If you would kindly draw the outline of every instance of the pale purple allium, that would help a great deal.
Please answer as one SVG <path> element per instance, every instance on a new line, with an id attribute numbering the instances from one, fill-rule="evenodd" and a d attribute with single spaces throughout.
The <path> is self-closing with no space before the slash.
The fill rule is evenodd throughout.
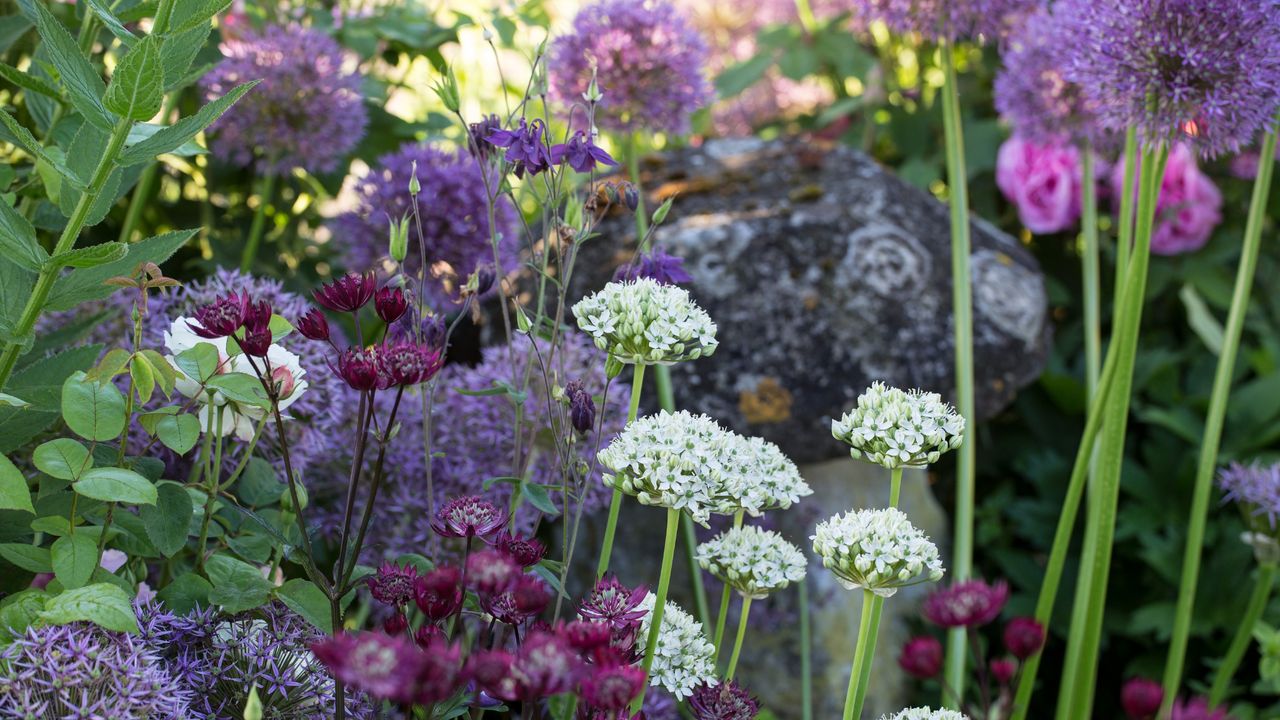
<path id="1" fill-rule="evenodd" d="M 1134 126 L 1145 144 L 1162 144 L 1182 139 L 1195 145 L 1201 154 L 1212 156 L 1246 147 L 1273 117 L 1280 102 L 1280 16 L 1274 0 L 1060 0 L 1053 15 L 1061 23 L 1065 50 L 1064 75 L 1079 86 L 1094 105 L 1101 125 L 1119 134 Z"/>
<path id="2" fill-rule="evenodd" d="M 1254 519 L 1265 522 L 1267 529 L 1274 531 L 1277 527 L 1277 516 L 1280 516 L 1280 464 L 1262 465 L 1256 462 L 1247 465 L 1236 462 L 1218 472 L 1218 486 L 1224 491 L 1223 502 L 1236 502 Z"/>
<path id="3" fill-rule="evenodd" d="M 222 44 L 225 59 L 204 77 L 200 84 L 209 98 L 220 96 L 245 81 L 262 80 L 214 124 L 211 150 L 216 156 L 242 166 L 256 165 L 259 172 L 281 175 L 297 167 L 314 173 L 334 171 L 340 160 L 362 140 L 368 120 L 360 91 L 361 77 L 352 69 L 345 68 L 345 51 L 329 36 L 311 29 L 292 25 L 267 27 L 261 34 L 250 32 Z"/>
<path id="4" fill-rule="evenodd" d="M 855 23 L 864 27 L 872 21 L 883 21 L 891 31 L 899 34 L 916 33 L 933 40 L 945 38 L 953 41 L 970 40 L 1000 41 L 1028 14 L 1041 5 L 1041 0 L 856 0 L 853 4 L 853 16 Z"/>
<path id="5" fill-rule="evenodd" d="M 933 591 L 925 599 L 922 605 L 922 613 L 930 622 L 945 628 L 985 626 L 998 617 L 1008 599 L 1009 591 L 1007 583 L 1000 581 L 990 584 L 980 579 L 974 579 L 954 583 L 948 586 Z"/>
<path id="6" fill-rule="evenodd" d="M 145 639 L 123 633 L 109 632 L 88 623 L 75 623 L 70 625 L 31 627 L 16 636 L 0 652 L 0 718 L 135 718 L 139 720 L 180 720 L 188 717 L 191 694 L 155 654 Z"/>
<path id="7" fill-rule="evenodd" d="M 714 99 L 711 86 L 706 77 L 707 47 L 686 16 L 665 0 L 598 0 L 580 10 L 572 22 L 572 31 L 555 40 L 548 55 L 548 74 L 552 96 L 564 105 L 580 104 L 592 80 L 593 63 L 598 87 L 604 95 L 594 113 L 597 124 L 603 129 L 621 132 L 644 131 L 683 134 L 689 131 L 691 114 Z"/>
<path id="8" fill-rule="evenodd" d="M 1197 250 L 1205 245 L 1222 219 L 1221 213 L 1223 198 L 1213 181 L 1199 169 L 1196 159 L 1188 145 L 1184 143 L 1177 143 L 1170 149 L 1157 203 L 1155 225 L 1151 240 L 1151 252 L 1160 255 L 1176 255 Z M 1123 163 L 1118 163 L 1112 172 L 1111 181 L 1114 199 L 1123 195 Z"/>
<path id="9" fill-rule="evenodd" d="M 746 689 L 730 681 L 713 685 L 702 685 L 695 689 L 688 702 L 696 720 L 754 720 L 760 711 L 759 705 Z"/>
<path id="10" fill-rule="evenodd" d="M 995 104 L 1002 117 L 1013 126 L 1016 133 L 1038 142 L 1059 141 L 1064 137 L 1077 142 L 1084 140 L 1110 144 L 1107 134 L 1098 126 L 1094 113 L 1096 101 L 1089 99 L 1076 84 L 1067 80 L 1064 75 L 1064 52 L 1072 39 L 1063 32 L 1065 25 L 1054 17 L 1048 8 L 1042 8 L 1026 17 L 1010 35 L 1001 56 L 1003 65 L 994 81 Z"/>
<path id="11" fill-rule="evenodd" d="M 420 188 L 418 199 L 423 241 L 420 249 L 417 227 L 410 219 L 408 251 L 403 265 L 410 274 L 418 273 L 424 253 L 429 271 L 425 301 L 442 311 L 457 300 L 459 290 L 478 265 L 493 262 L 486 189 L 480 166 L 468 152 L 451 150 L 432 144 L 408 143 L 395 152 L 380 157 L 376 165 L 355 185 L 359 203 L 355 210 L 339 216 L 329 224 L 337 247 L 341 249 L 346 267 L 357 270 L 379 266 L 388 255 L 389 222 L 398 222 L 413 211 L 409 185 L 415 161 Z M 499 250 L 503 275 L 519 265 L 520 234 L 517 213 L 508 198 L 496 198 L 494 225 L 499 236 Z"/>

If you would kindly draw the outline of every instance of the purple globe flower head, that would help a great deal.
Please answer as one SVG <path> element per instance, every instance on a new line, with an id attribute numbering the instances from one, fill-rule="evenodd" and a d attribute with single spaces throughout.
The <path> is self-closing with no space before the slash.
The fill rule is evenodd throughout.
<path id="1" fill-rule="evenodd" d="M 1001 57 L 1003 65 L 995 79 L 995 104 L 1002 117 L 1013 126 L 1015 132 L 1037 142 L 1066 138 L 1076 142 L 1087 140 L 1103 145 L 1114 145 L 1113 136 L 1098 126 L 1095 102 L 1076 84 L 1067 80 L 1064 73 L 1064 52 L 1072 40 L 1064 31 L 1066 25 L 1054 16 L 1046 6 L 1026 16 L 1009 37 Z"/>
<path id="2" fill-rule="evenodd" d="M 601 713 L 603 717 L 617 718 L 619 713 L 626 710 L 631 701 L 638 695 L 644 684 L 646 675 L 643 669 L 631 664 L 614 662 L 594 665 L 581 682 L 580 694 L 583 704 L 588 712 Z"/>
<path id="3" fill-rule="evenodd" d="M 368 120 L 360 91 L 361 77 L 352 69 L 346 68 L 346 54 L 333 39 L 317 31 L 295 25 L 267 27 L 261 34 L 249 32 L 223 43 L 222 49 L 225 59 L 202 79 L 201 85 L 210 100 L 244 82 L 257 79 L 261 82 L 220 117 L 213 127 L 212 152 L 221 159 L 242 166 L 256 165 L 259 172 L 280 175 L 298 167 L 314 172 L 328 172 L 337 169 L 339 161 L 357 145 L 364 136 Z"/>
<path id="4" fill-rule="evenodd" d="M 425 301 L 440 310 L 457 301 L 466 279 L 479 264 L 495 262 L 488 215 L 488 194 L 481 164 L 468 153 L 430 144 L 409 143 L 392 153 L 380 157 L 374 167 L 356 185 L 357 209 L 343 214 L 329 224 L 347 268 L 383 267 L 388 254 L 388 231 L 390 224 L 410 215 L 413 208 L 408 188 L 415 162 L 420 186 L 417 200 L 422 232 L 421 248 L 416 224 L 410 219 L 409 248 L 403 265 L 407 274 L 416 275 L 421 269 L 424 255 L 428 271 Z M 502 275 L 519 266 L 520 236 L 519 216 L 509 199 L 500 196 L 496 201 L 493 230 L 497 233 Z M 496 175 L 485 167 L 491 176 L 490 186 L 497 185 Z"/>
<path id="5" fill-rule="evenodd" d="M 1033 618 L 1019 616 L 1009 621 L 1003 632 L 1003 642 L 1009 653 L 1021 660 L 1027 659 L 1039 652 L 1043 648 L 1046 639 L 1044 626 Z"/>
<path id="6" fill-rule="evenodd" d="M 857 0 L 852 8 L 855 22 L 864 27 L 872 21 L 883 21 L 891 31 L 900 34 L 915 33 L 932 40 L 948 39 L 952 41 L 973 40 L 1000 41 L 1028 14 L 1041 5 L 1040 0 Z"/>
<path id="7" fill-rule="evenodd" d="M 1156 224 L 1151 240 L 1151 251 L 1158 255 L 1177 255 L 1197 250 L 1205 245 L 1222 219 L 1222 195 L 1211 179 L 1200 170 L 1189 145 L 1179 142 L 1170 149 L 1156 209 Z M 1114 198 L 1123 196 L 1123 162 L 1112 169 L 1111 183 Z"/>
<path id="8" fill-rule="evenodd" d="M 595 121 L 600 127 L 617 132 L 649 131 L 682 134 L 689 132 L 691 114 L 714 99 L 706 74 L 708 46 L 684 15 L 666 0 L 598 0 L 580 10 L 572 22 L 572 32 L 555 39 L 548 56 L 548 77 L 552 96 L 564 105 L 580 104 L 594 77 L 604 96 L 595 110 Z"/>
<path id="9" fill-rule="evenodd" d="M 494 547 L 508 555 L 519 565 L 526 568 L 535 565 L 545 557 L 547 552 L 547 547 L 534 538 L 527 538 L 501 531 L 497 536 L 494 543 Z"/>
<path id="10" fill-rule="evenodd" d="M 692 282 L 692 278 L 685 269 L 683 258 L 668 254 L 662 246 L 655 245 L 649 253 L 637 256 L 632 263 L 620 266 L 615 272 L 613 280 L 623 282 L 636 280 L 642 278 L 649 278 L 663 284 L 676 285 Z"/>
<path id="11" fill-rule="evenodd" d="M 1202 696 L 1189 699 L 1181 699 L 1174 703 L 1169 716 L 1170 720 L 1227 720 L 1227 707 L 1210 707 L 1208 698 Z"/>
<path id="12" fill-rule="evenodd" d="M 943 650 L 940 641 L 931 636 L 919 636 L 910 639 L 903 647 L 898 658 L 898 664 L 907 674 L 919 679 L 927 679 L 935 677 L 941 672 L 943 661 Z"/>
<path id="13" fill-rule="evenodd" d="M 1248 465 L 1236 462 L 1218 472 L 1217 482 L 1224 493 L 1223 502 L 1235 502 L 1243 508 L 1253 521 L 1256 529 L 1274 533 L 1277 528 L 1277 518 L 1280 514 L 1280 463 L 1264 466 L 1256 462 Z"/>
<path id="14" fill-rule="evenodd" d="M 376 290 L 376 281 L 372 272 L 366 272 L 361 274 L 349 273 L 316 289 L 313 294 L 317 303 L 334 312 L 356 313 L 374 297 Z"/>
<path id="15" fill-rule="evenodd" d="M 1064 76 L 1079 86 L 1095 108 L 1100 124 L 1118 134 L 1133 126 L 1146 145 L 1165 144 L 1180 139 L 1193 144 L 1203 155 L 1214 156 L 1246 146 L 1273 117 L 1280 102 L 1280 17 L 1273 0 L 1064 0 L 1055 7 L 1054 16 L 1062 25 L 1061 32 L 1072 41 L 1064 43 Z"/>
<path id="16" fill-rule="evenodd" d="M 1133 677 L 1126 681 L 1122 688 L 1121 703 L 1126 716 L 1132 720 L 1147 720 L 1153 717 L 1159 710 L 1163 702 L 1164 693 L 1160 683 L 1144 677 Z"/>
<path id="17" fill-rule="evenodd" d="M 553 160 L 551 149 L 548 144 L 546 127 L 542 120 L 536 119 L 530 122 L 521 117 L 519 127 L 513 130 L 495 129 L 485 139 L 493 146 L 506 149 L 504 156 L 505 161 L 513 166 L 516 178 L 523 178 L 525 174 L 533 176 L 545 171 L 558 162 Z"/>
<path id="18" fill-rule="evenodd" d="M 677 701 L 668 693 L 659 688 L 653 687 L 646 694 L 642 710 L 643 720 L 677 720 L 681 717 Z"/>
<path id="19" fill-rule="evenodd" d="M 441 507 L 431 525 L 433 530 L 442 537 L 465 538 L 481 537 L 487 539 L 505 526 L 508 518 L 495 505 L 476 496 L 466 496 L 450 501 Z"/>
<path id="20" fill-rule="evenodd" d="M 375 574 L 369 577 L 367 581 L 372 596 L 380 602 L 394 606 L 402 606 L 414 599 L 416 582 L 418 578 L 418 573 L 412 565 L 398 565 L 391 563 L 384 563 Z"/>
<path id="21" fill-rule="evenodd" d="M 696 720 L 754 720 L 759 712 L 759 705 L 746 690 L 732 681 L 713 685 L 703 685 L 696 688 L 689 700 L 690 707 Z"/>
<path id="22" fill-rule="evenodd" d="M 462 576 L 461 568 L 449 565 L 443 565 L 416 579 L 414 587 L 414 598 L 417 605 L 427 618 L 433 622 L 442 620 L 451 616 L 456 612 L 463 599 Z"/>
<path id="23" fill-rule="evenodd" d="M 592 138 L 583 131 L 579 130 L 572 135 L 568 142 L 552 146 L 550 153 L 552 164 L 567 163 L 571 168 L 580 173 L 590 173 L 596 169 L 597 164 L 615 168 L 618 164 L 609 153 L 595 144 Z"/>
<path id="24" fill-rule="evenodd" d="M 0 682 L 0 716 L 11 718 L 81 717 L 88 718 L 144 718 L 148 720 L 178 720 L 189 716 L 191 694 L 170 671 L 144 640 L 129 634 L 109 632 L 86 623 L 28 628 L 0 651 L 0 666 L 5 667 Z"/>
<path id="25" fill-rule="evenodd" d="M 922 614 L 932 623 L 944 628 L 976 627 L 988 624 L 998 617 L 1008 599 L 1009 591 L 1008 584 L 1001 580 L 991 585 L 981 578 L 953 583 L 949 586 L 935 590 L 926 597 L 922 606 Z"/>

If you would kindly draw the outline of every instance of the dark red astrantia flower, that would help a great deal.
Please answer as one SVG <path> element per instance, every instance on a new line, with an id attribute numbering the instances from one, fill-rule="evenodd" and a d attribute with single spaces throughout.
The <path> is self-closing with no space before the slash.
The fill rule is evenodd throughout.
<path id="1" fill-rule="evenodd" d="M 323 307 L 336 312 L 356 312 L 371 300 L 376 288 L 375 278 L 372 272 L 361 275 L 352 273 L 322 286 L 314 291 L 314 298 Z"/>
<path id="2" fill-rule="evenodd" d="M 320 310 L 312 308 L 295 322 L 295 326 L 304 337 L 317 341 L 330 341 L 330 328 L 326 317 Z"/>
<path id="3" fill-rule="evenodd" d="M 1126 681 L 1122 689 L 1121 703 L 1127 717 L 1133 720 L 1146 720 L 1154 716 L 1162 704 L 1164 695 L 1160 683 L 1147 678 L 1139 677 L 1134 677 Z"/>
<path id="4" fill-rule="evenodd" d="M 1024 660 L 1036 654 L 1043 648 L 1045 641 L 1045 631 L 1043 625 L 1031 617 L 1015 617 L 1006 625 L 1003 635 L 1003 640 L 1006 648 L 1014 657 Z"/>
<path id="5" fill-rule="evenodd" d="M 527 568 L 536 564 L 544 558 L 547 550 L 543 544 L 534 538 L 526 538 L 510 534 L 502 530 L 497 536 L 493 546 L 505 553 L 521 566 Z"/>
<path id="6" fill-rule="evenodd" d="M 731 681 L 715 685 L 703 685 L 695 689 L 689 700 L 689 705 L 696 720 L 754 720 L 759 712 L 759 705 L 744 688 Z"/>
<path id="7" fill-rule="evenodd" d="M 378 358 L 372 351 L 358 347 L 351 347 L 339 354 L 335 371 L 352 389 L 359 391 L 366 391 L 378 389 L 380 379 Z"/>
<path id="8" fill-rule="evenodd" d="M 390 325 L 404 315 L 408 307 L 408 300 L 403 290 L 398 287 L 384 287 L 376 292 L 374 300 L 375 311 L 381 320 Z"/>
<path id="9" fill-rule="evenodd" d="M 438 621 L 453 615 L 462 601 L 462 574 L 460 568 L 444 565 L 414 580 L 414 598 L 419 609 L 432 621 Z"/>
<path id="10" fill-rule="evenodd" d="M 397 607 L 405 605 L 414 598 L 415 586 L 418 576 L 417 570 L 411 565 L 406 564 L 402 566 L 391 563 L 385 563 L 367 581 L 372 596 L 380 602 Z"/>
<path id="11" fill-rule="evenodd" d="M 476 537 L 486 538 L 493 535 L 506 524 L 507 517 L 492 504 L 476 496 L 466 496 L 448 501 L 440 508 L 435 519 L 431 523 L 432 530 L 443 537 L 465 538 Z"/>
<path id="12" fill-rule="evenodd" d="M 991 585 L 979 578 L 955 583 L 934 591 L 927 596 L 922 607 L 922 613 L 930 622 L 946 628 L 983 626 L 996 619 L 1002 610 L 1008 598 L 1009 591 L 1007 583 L 999 581 Z"/>
<path id="13" fill-rule="evenodd" d="M 186 323 L 194 333 L 202 338 L 213 339 L 232 336 L 242 326 L 250 304 L 249 293 L 238 294 L 233 292 L 195 310 L 195 323 L 190 322 Z"/>
<path id="14" fill-rule="evenodd" d="M 910 675 L 919 679 L 927 679 L 935 677 L 941 672 L 943 663 L 943 649 L 940 641 L 931 636 L 919 636 L 911 639 L 904 645 L 898 658 L 898 663 L 901 668 Z"/>

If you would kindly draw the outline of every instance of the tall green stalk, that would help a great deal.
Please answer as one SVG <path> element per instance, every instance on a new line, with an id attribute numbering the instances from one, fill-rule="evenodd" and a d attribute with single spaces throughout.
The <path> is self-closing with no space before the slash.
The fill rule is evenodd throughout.
<path id="1" fill-rule="evenodd" d="M 864 706 L 874 655 L 883 598 L 864 588 L 863 593 L 863 605 L 859 625 L 858 636 L 842 720 L 860 720 Z"/>
<path id="2" fill-rule="evenodd" d="M 1261 238 L 1272 181 L 1278 131 L 1266 133 L 1262 146 L 1258 170 L 1255 180 L 1230 309 L 1224 332 L 1201 444 L 1193 493 L 1174 624 L 1163 679 L 1165 699 L 1163 712 L 1167 713 L 1180 686 L 1192 621 L 1213 478 L 1215 473 L 1228 400 L 1230 394 L 1245 317 L 1247 313 L 1261 244 Z M 1252 630 L 1251 626 L 1243 630 L 1246 634 Z"/>
<path id="3" fill-rule="evenodd" d="M 942 95 L 950 209 L 956 392 L 957 410 L 972 427 L 976 420 L 973 369 L 972 290 L 970 275 L 971 248 L 964 141 L 953 46 L 944 40 L 939 48 L 944 71 Z M 969 579 L 972 574 L 976 452 L 975 433 L 970 429 L 958 451 L 956 477 L 956 503 L 952 566 L 952 576 L 957 582 Z M 967 642 L 963 627 L 948 631 L 944 680 L 956 691 L 950 701 L 957 707 L 963 702 Z"/>
<path id="4" fill-rule="evenodd" d="M 623 494 L 621 490 L 615 487 L 613 491 L 603 544 L 597 568 L 597 580 L 601 579 L 608 571 Z M 638 363 L 633 365 L 633 378 L 628 416 L 628 423 L 635 421 L 637 417 L 646 366 Z"/>
<path id="5" fill-rule="evenodd" d="M 277 181 L 276 173 L 268 170 L 259 183 L 258 196 L 259 201 L 255 212 L 246 243 L 243 249 L 240 267 L 241 272 L 246 273 L 251 270 L 253 262 L 256 258 L 265 227 L 266 213 L 267 207 L 271 202 L 274 194 Z"/>
<path id="6" fill-rule="evenodd" d="M 101 194 L 127 138 L 133 122 L 127 118 L 121 118 L 114 127 L 107 145 L 89 182 L 77 203 L 50 256 L 60 255 L 73 249 L 94 204 Z M 0 391 L 4 388 L 14 369 L 23 347 L 22 339 L 31 333 L 42 311 L 61 269 L 47 263 L 41 270 L 21 315 L 9 334 L 16 339 L 7 342 L 0 357 Z"/>
<path id="7" fill-rule="evenodd" d="M 800 677 L 801 689 L 802 720 L 813 720 L 812 675 L 812 637 L 808 587 L 808 574 L 798 584 L 798 600 L 800 607 L 800 613 L 799 620 L 801 667 Z"/>
<path id="8" fill-rule="evenodd" d="M 680 522 L 681 511 L 676 508 L 668 508 L 666 529 L 661 570 L 650 625 L 642 667 L 648 677 L 652 667 L 668 596 L 675 549 Z M 633 701 L 632 712 L 638 712 L 642 705 L 649 684 L 647 680 L 638 697 Z"/>
<path id="9" fill-rule="evenodd" d="M 748 623 L 749 614 L 752 601 L 752 597 L 744 597 L 742 605 L 734 646 L 731 653 L 725 676 L 726 681 L 733 680 L 744 640 Z"/>
<path id="10" fill-rule="evenodd" d="M 1067 697 L 1059 703 L 1058 716 L 1060 720 L 1090 716 L 1091 712 L 1113 542 L 1134 368 L 1143 308 L 1156 201 L 1168 151 L 1166 144 L 1143 150 L 1143 161 L 1139 170 L 1140 188 L 1134 246 L 1129 260 L 1131 277 L 1126 280 L 1123 300 L 1112 342 L 1118 354 L 1114 388 L 1103 404 L 1103 421 L 1108 430 L 1103 436 L 1099 448 L 1096 480 L 1097 502 L 1090 505 L 1091 521 L 1087 530 L 1085 551 L 1082 555 L 1075 603 L 1083 608 L 1069 632 L 1068 657 L 1060 692 Z"/>
<path id="11" fill-rule="evenodd" d="M 1092 143 L 1085 141 L 1081 148 L 1082 221 L 1081 231 L 1082 243 L 1082 285 L 1084 297 L 1084 340 L 1086 367 L 1086 394 L 1090 404 L 1095 400 L 1101 369 L 1101 315 L 1100 284 L 1100 254 L 1097 212 L 1096 171 Z"/>
<path id="12" fill-rule="evenodd" d="M 731 598 L 731 587 L 727 584 L 723 584 L 722 593 L 713 640 L 715 651 L 714 659 L 718 662 L 722 645 Z M 740 510 L 734 515 L 733 524 L 734 529 L 741 528 L 744 520 L 745 511 Z"/>
<path id="13" fill-rule="evenodd" d="M 1228 650 L 1217 670 L 1209 694 L 1209 708 L 1216 708 L 1223 702 L 1232 680 L 1252 640 L 1253 630 L 1265 611 L 1273 589 L 1277 568 L 1275 562 L 1268 562 L 1260 565 L 1254 590 L 1251 596 L 1244 615 L 1239 622 L 1236 633 Z"/>

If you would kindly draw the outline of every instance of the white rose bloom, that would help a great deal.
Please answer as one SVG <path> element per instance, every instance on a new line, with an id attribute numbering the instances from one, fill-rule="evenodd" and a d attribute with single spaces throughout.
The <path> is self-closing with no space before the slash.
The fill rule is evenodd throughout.
<path id="1" fill-rule="evenodd" d="M 664 688 L 678 700 L 689 697 L 695 688 L 703 684 L 718 685 L 714 658 L 715 648 L 706 638 L 702 624 L 673 602 L 668 601 L 665 606 L 650 674 L 650 686 Z M 656 596 L 650 592 L 641 605 L 647 613 L 641 624 L 639 637 L 641 644 L 647 640 Z"/>
<path id="2" fill-rule="evenodd" d="M 745 596 L 755 599 L 764 598 L 771 592 L 788 587 L 791 583 L 804 580 L 807 563 L 802 551 L 777 533 L 752 526 L 731 529 L 698 546 L 695 557 L 699 565 L 727 585 L 737 590 Z"/>
<path id="3" fill-rule="evenodd" d="M 257 377 L 249 359 L 242 352 L 228 359 L 227 338 L 206 339 L 195 334 L 189 327 L 190 318 L 177 317 L 164 335 L 164 343 L 170 354 L 166 358 L 176 371 L 175 388 L 184 395 L 199 400 L 201 404 L 198 416 L 202 433 L 209 427 L 210 413 L 223 407 L 222 422 L 213 428 L 214 435 L 221 436 L 233 434 L 240 439 L 247 441 L 253 437 L 257 423 L 267 411 L 262 408 L 234 402 L 219 392 L 214 392 L 211 407 L 208 394 L 201 392 L 198 378 L 189 377 L 176 362 L 176 356 L 201 343 L 211 345 L 218 351 L 219 361 L 218 374 L 231 373 L 243 373 Z M 303 378 L 306 371 L 300 366 L 300 358 L 276 343 L 269 347 L 266 360 L 276 382 L 281 384 L 280 410 L 284 410 L 297 400 L 309 385 Z M 258 369 L 262 370 L 262 359 L 257 359 Z"/>
<path id="4" fill-rule="evenodd" d="M 903 467 L 919 467 L 934 463 L 943 453 L 961 446 L 965 429 L 965 420 L 937 394 L 913 390 L 909 392 L 874 382 L 858 399 L 855 407 L 832 425 L 833 436 L 851 446 L 851 456 L 893 469 Z"/>
<path id="5" fill-rule="evenodd" d="M 936 546 L 897 508 L 857 510 L 834 516 L 818 525 L 812 538 L 814 551 L 823 558 L 823 563 L 848 589 L 865 588 L 882 597 L 890 597 L 901 587 L 940 579 L 944 573 Z"/>
<path id="6" fill-rule="evenodd" d="M 968 720 L 967 716 L 957 711 L 946 709 L 934 710 L 928 707 L 918 707 L 905 709 L 895 714 L 882 716 L 881 720 Z"/>
<path id="7" fill-rule="evenodd" d="M 603 289 L 582 299 L 572 307 L 580 329 L 590 335 L 597 346 L 623 363 L 647 365 L 652 364 L 668 364 L 712 355 L 717 346 L 715 323 L 691 298 L 685 288 L 659 283 L 646 277 L 633 281 L 608 283 Z"/>

